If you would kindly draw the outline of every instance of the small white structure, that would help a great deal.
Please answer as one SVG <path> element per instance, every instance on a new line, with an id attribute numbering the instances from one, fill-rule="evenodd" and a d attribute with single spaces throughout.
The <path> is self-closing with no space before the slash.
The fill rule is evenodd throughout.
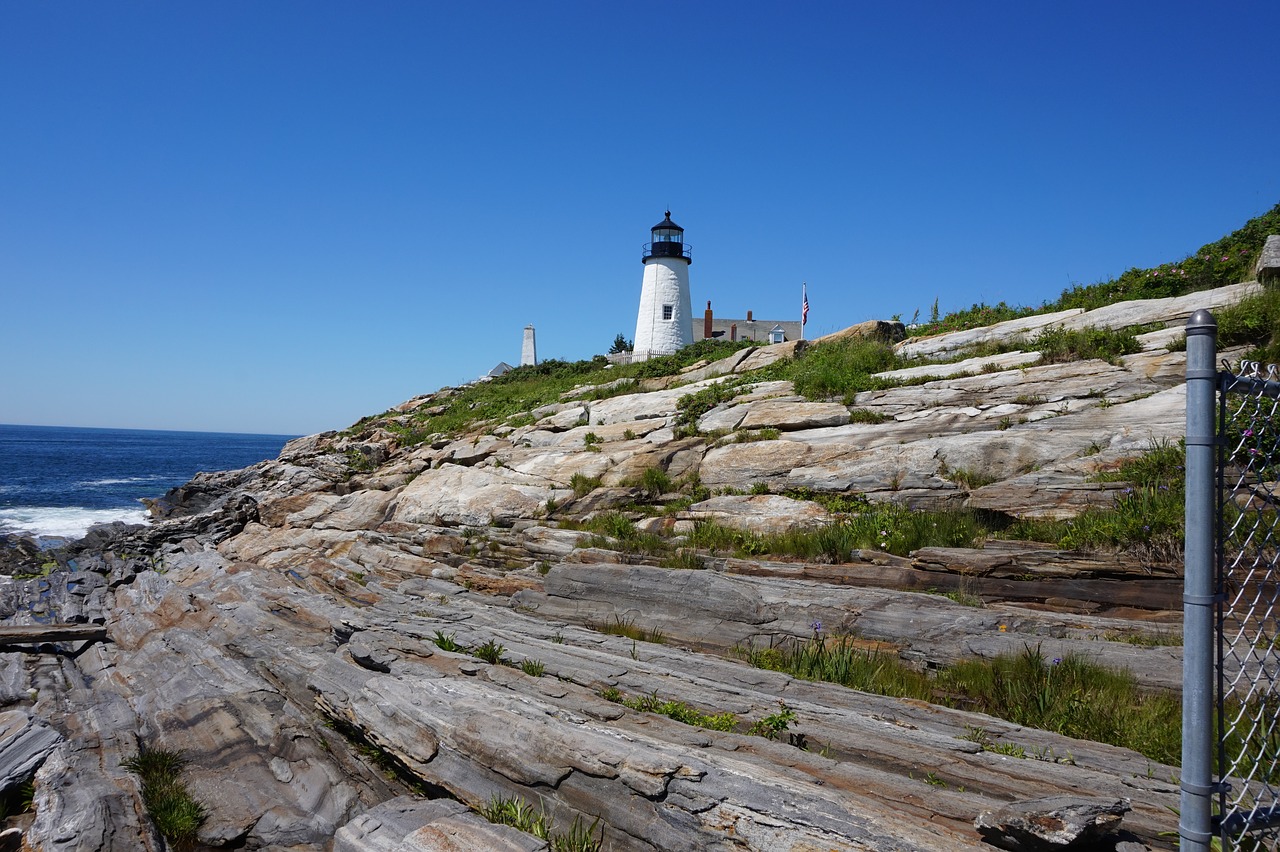
<path id="1" fill-rule="evenodd" d="M 534 325 L 530 324 L 524 328 L 520 366 L 533 366 L 537 364 L 535 333 Z"/>
<path id="2" fill-rule="evenodd" d="M 683 241 L 683 229 L 671 220 L 670 211 L 666 211 L 664 220 L 652 228 L 652 243 L 645 244 L 642 258 L 644 273 L 631 361 L 643 361 L 653 356 L 671 354 L 693 342 L 691 300 L 687 267 L 691 264 L 691 250 Z"/>

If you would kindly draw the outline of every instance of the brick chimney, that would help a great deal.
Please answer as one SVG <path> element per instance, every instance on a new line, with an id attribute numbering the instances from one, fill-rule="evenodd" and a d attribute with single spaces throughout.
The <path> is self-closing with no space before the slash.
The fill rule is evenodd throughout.
<path id="1" fill-rule="evenodd" d="M 753 320 L 753 314 L 751 310 L 747 310 L 746 321 L 748 322 L 752 322 Z"/>
<path id="2" fill-rule="evenodd" d="M 732 323 L 730 329 L 730 340 L 736 342 L 737 338 L 737 323 Z"/>
<path id="3" fill-rule="evenodd" d="M 710 300 L 708 300 L 704 316 L 704 326 L 703 335 L 704 339 L 711 339 L 713 334 L 713 314 Z"/>

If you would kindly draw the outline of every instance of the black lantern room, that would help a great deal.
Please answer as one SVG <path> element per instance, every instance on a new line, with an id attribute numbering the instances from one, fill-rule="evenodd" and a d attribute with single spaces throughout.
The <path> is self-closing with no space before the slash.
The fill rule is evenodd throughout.
<path id="1" fill-rule="evenodd" d="M 667 210 L 663 221 L 654 226 L 651 230 L 652 236 L 652 243 L 645 243 L 642 258 L 642 264 L 652 258 L 665 257 L 678 258 L 684 260 L 687 264 L 691 264 L 691 247 L 683 242 L 684 229 L 671 220 L 671 211 Z"/>

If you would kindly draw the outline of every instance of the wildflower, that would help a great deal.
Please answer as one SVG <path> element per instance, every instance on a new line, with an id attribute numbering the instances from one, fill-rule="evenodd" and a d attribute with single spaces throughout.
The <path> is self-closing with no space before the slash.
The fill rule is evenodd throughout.
<path id="1" fill-rule="evenodd" d="M 811 624 L 811 628 L 815 634 L 822 632 L 822 624 L 820 620 L 816 620 Z"/>
<path id="2" fill-rule="evenodd" d="M 1253 437 L 1255 433 L 1254 433 L 1252 429 L 1245 429 L 1243 433 L 1244 437 Z"/>
<path id="3" fill-rule="evenodd" d="M 1052 665 L 1058 665 L 1062 662 L 1062 658 L 1058 657 L 1057 657 L 1052 660 Z"/>
<path id="4" fill-rule="evenodd" d="M 1002 632 L 1006 632 L 1007 630 L 1007 625 L 1003 624 L 999 624 L 999 631 Z"/>
<path id="5" fill-rule="evenodd" d="M 1226 255 L 1223 255 L 1221 259 L 1222 261 L 1226 261 L 1230 258 Z"/>

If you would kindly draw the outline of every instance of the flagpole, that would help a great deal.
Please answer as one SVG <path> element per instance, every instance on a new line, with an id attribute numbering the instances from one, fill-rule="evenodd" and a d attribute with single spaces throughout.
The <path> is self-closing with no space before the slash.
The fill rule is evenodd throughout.
<path id="1" fill-rule="evenodd" d="M 807 312 L 808 308 L 807 297 L 807 285 L 802 281 L 802 316 L 800 334 L 800 339 L 802 342 L 805 338 L 804 331 L 804 327 L 807 322 Z"/>

